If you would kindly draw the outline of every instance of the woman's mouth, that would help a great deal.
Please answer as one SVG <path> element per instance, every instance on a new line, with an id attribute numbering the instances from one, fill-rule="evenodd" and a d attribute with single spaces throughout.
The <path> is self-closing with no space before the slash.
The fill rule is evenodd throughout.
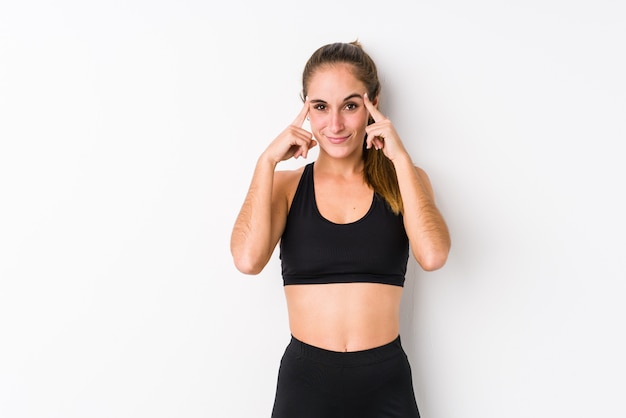
<path id="1" fill-rule="evenodd" d="M 350 136 L 326 136 L 327 140 L 333 144 L 340 144 L 344 142 L 350 138 Z"/>

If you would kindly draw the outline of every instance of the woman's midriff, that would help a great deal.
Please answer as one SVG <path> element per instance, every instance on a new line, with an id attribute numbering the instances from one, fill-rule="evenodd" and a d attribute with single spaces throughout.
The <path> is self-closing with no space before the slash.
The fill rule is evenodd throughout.
<path id="1" fill-rule="evenodd" d="M 291 334 L 296 338 L 308 344 L 332 351 L 347 352 L 364 350 L 384 345 L 395 339 L 399 333 L 399 313 L 403 287 L 373 283 L 339 283 L 337 284 L 289 285 L 284 287 L 287 303 Z"/>

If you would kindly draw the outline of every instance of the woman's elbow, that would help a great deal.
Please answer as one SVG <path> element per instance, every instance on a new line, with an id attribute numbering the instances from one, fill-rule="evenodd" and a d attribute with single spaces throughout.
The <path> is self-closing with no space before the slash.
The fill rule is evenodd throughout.
<path id="1" fill-rule="evenodd" d="M 238 271 L 244 274 L 249 275 L 256 275 L 260 273 L 264 268 L 267 263 L 263 261 L 258 257 L 254 257 L 249 254 L 240 254 L 236 251 L 232 251 L 233 261 L 235 266 Z"/>
<path id="2" fill-rule="evenodd" d="M 415 254 L 415 257 L 418 262 L 423 270 L 429 272 L 435 271 L 443 267 L 446 263 L 448 258 L 449 250 L 450 249 L 446 248 L 427 252 L 426 254 Z"/>

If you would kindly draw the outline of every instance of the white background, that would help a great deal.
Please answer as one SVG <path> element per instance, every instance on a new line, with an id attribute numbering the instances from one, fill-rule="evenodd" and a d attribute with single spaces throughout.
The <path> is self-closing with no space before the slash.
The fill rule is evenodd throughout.
<path id="1" fill-rule="evenodd" d="M 308 56 L 323 43 L 359 39 L 378 64 L 383 86 L 381 109 L 392 119 L 416 162 L 430 174 L 440 208 L 449 223 L 454 245 L 447 266 L 427 274 L 411 263 L 402 308 L 402 338 L 413 366 L 417 399 L 426 418 L 625 417 L 626 221 L 624 150 L 626 105 L 626 8 L 621 1 L 370 1 L 266 2 L 146 1 L 2 1 L 0 9 L 0 412 L 2 418 L 268 417 L 271 408 L 279 359 L 289 338 L 277 253 L 260 276 L 243 276 L 234 269 L 229 251 L 230 231 L 259 153 L 298 114 L 301 70 Z"/>

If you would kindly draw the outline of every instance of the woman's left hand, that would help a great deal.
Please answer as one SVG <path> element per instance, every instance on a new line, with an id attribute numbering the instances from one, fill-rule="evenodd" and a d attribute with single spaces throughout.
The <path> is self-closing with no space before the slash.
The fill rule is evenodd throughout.
<path id="1" fill-rule="evenodd" d="M 366 126 L 367 139 L 366 142 L 366 148 L 369 149 L 373 146 L 375 149 L 383 151 L 386 157 L 393 161 L 396 158 L 407 153 L 401 141 L 390 120 L 379 111 L 370 100 L 366 92 L 363 97 L 364 103 L 375 123 Z"/>

